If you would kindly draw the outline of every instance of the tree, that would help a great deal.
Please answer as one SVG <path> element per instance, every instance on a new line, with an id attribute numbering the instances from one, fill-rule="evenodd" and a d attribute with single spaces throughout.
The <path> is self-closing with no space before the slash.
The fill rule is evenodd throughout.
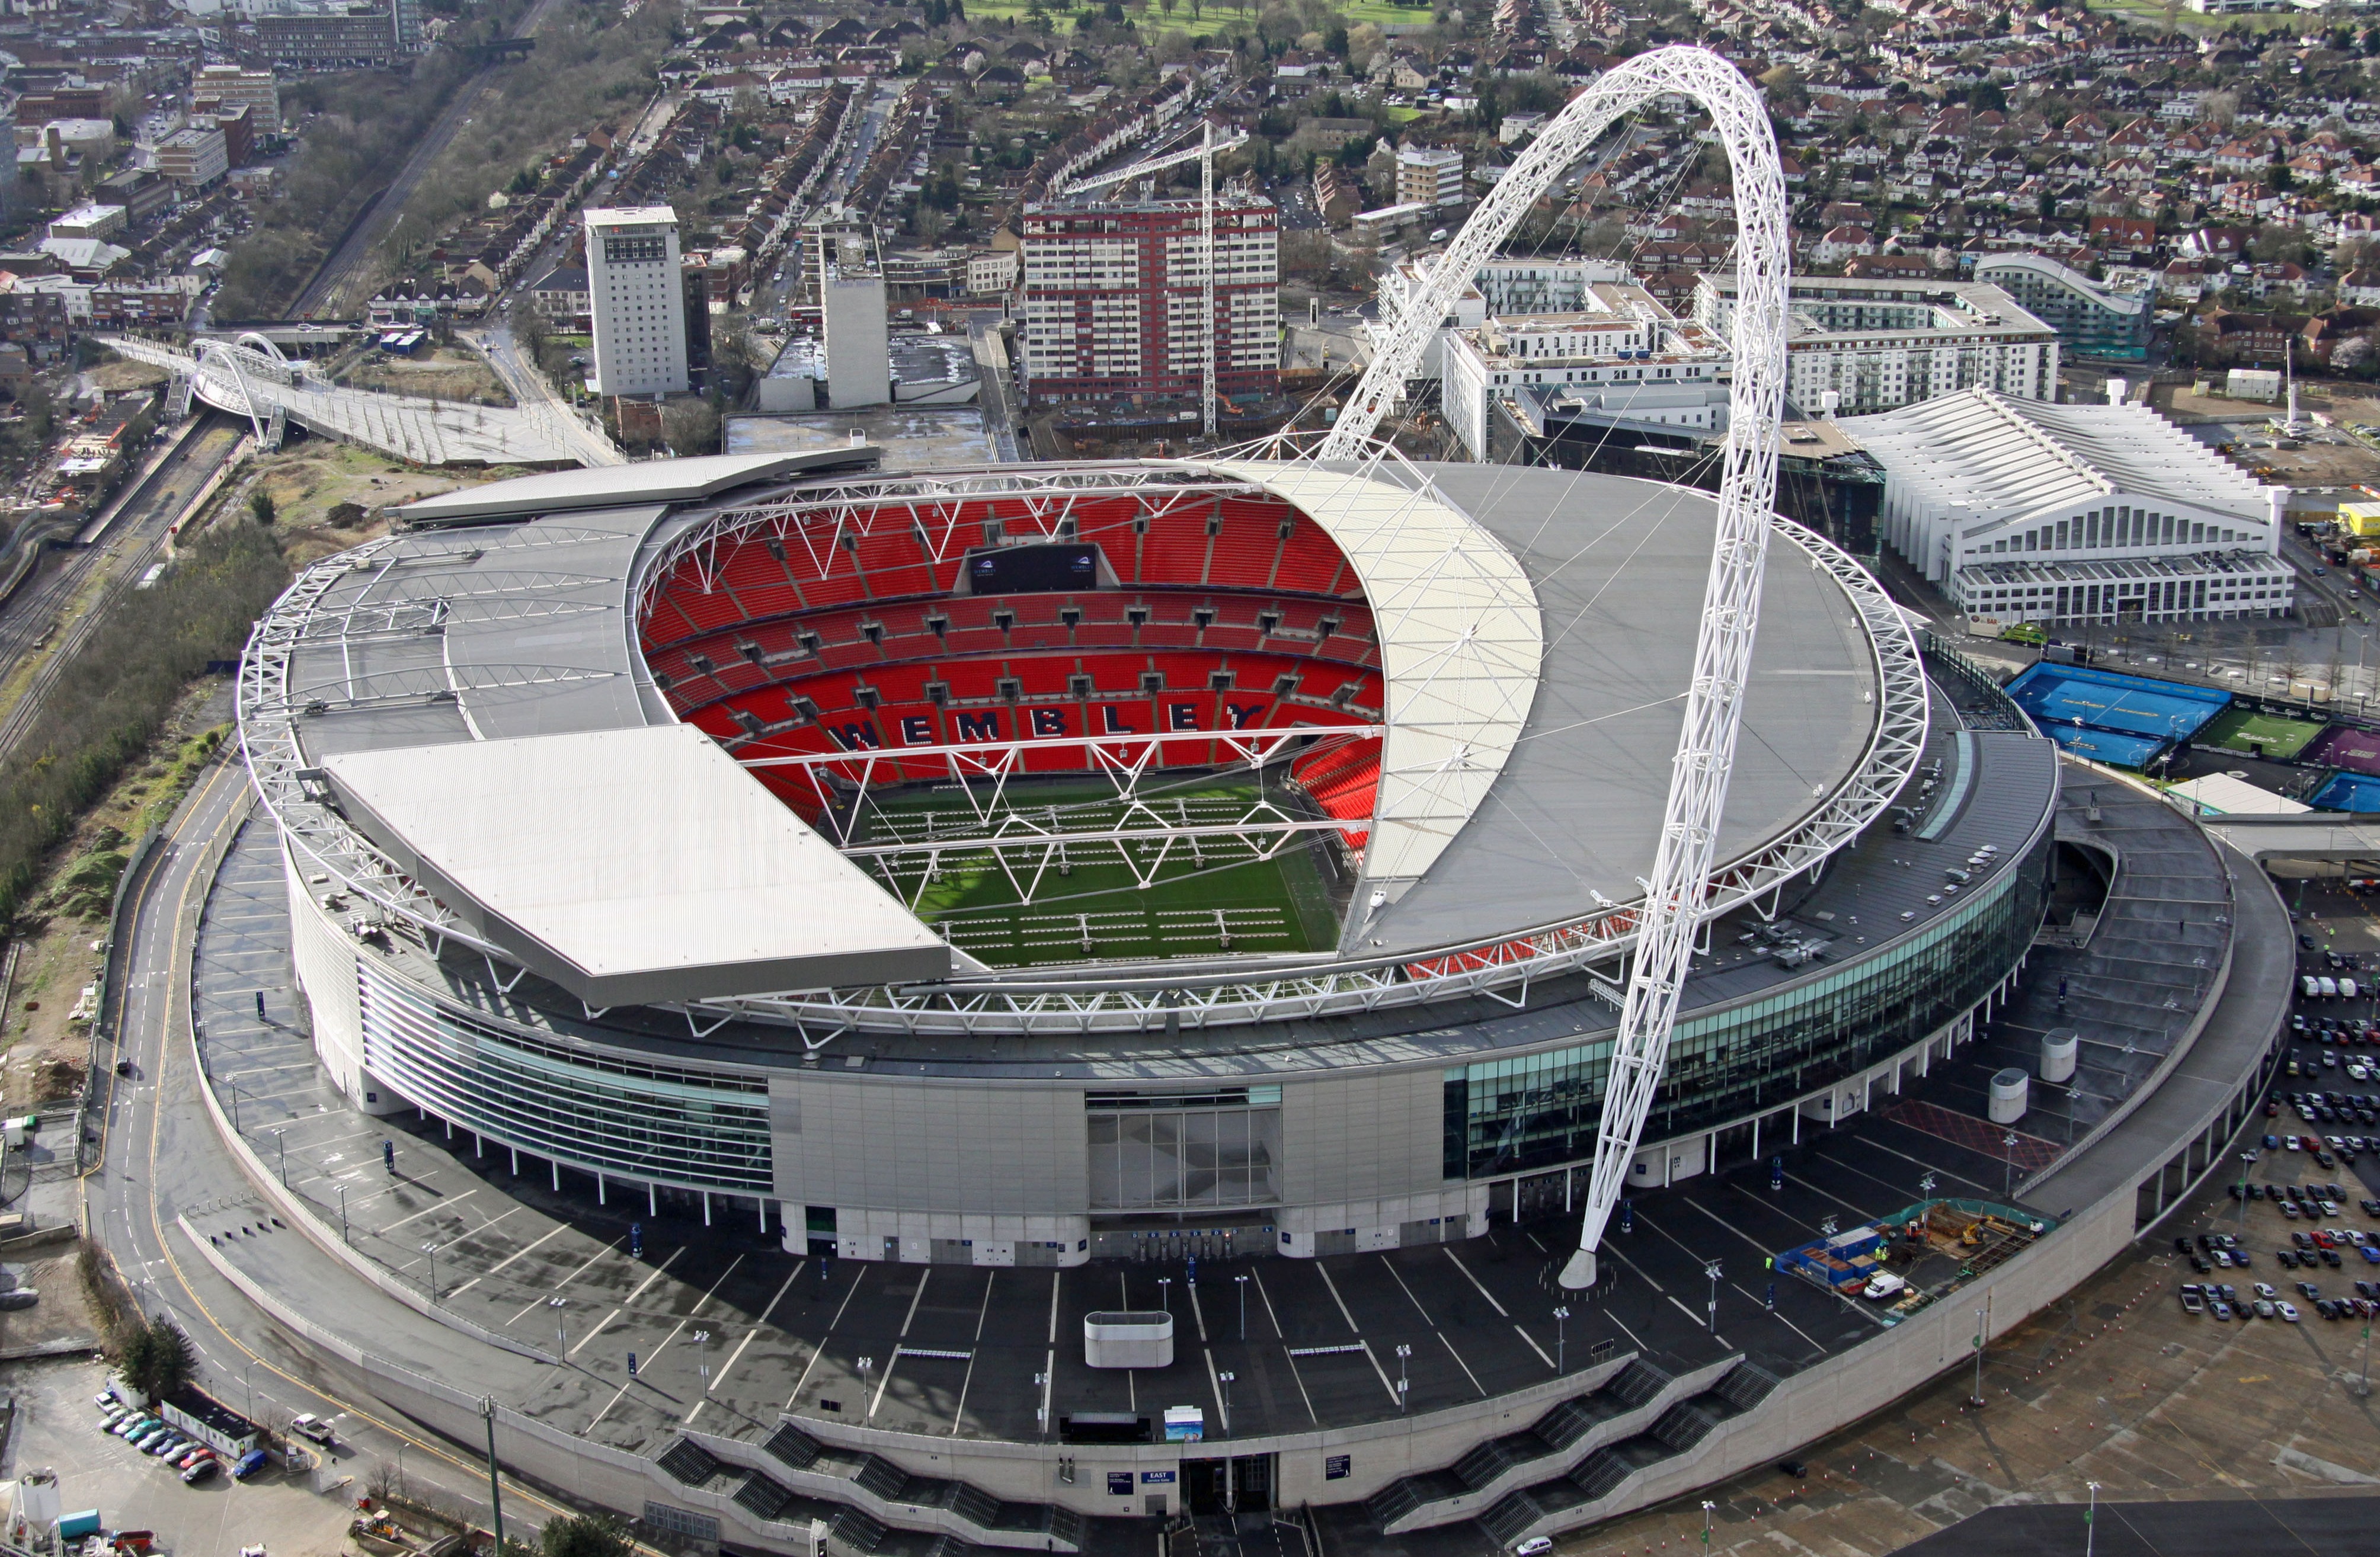
<path id="1" fill-rule="evenodd" d="M 251 494 L 249 503 L 250 513 L 259 525 L 269 527 L 273 524 L 277 515 L 276 506 L 269 492 L 259 489 Z"/>
<path id="2" fill-rule="evenodd" d="M 632 1557 L 636 1548 L 622 1522 L 609 1515 L 567 1515 L 550 1520 L 541 1528 L 539 1546 L 540 1557 Z"/>
<path id="3" fill-rule="evenodd" d="M 718 410 L 707 402 L 698 400 L 671 402 L 663 411 L 664 436 L 672 451 L 680 457 L 717 453 L 722 420 Z"/>
<path id="4" fill-rule="evenodd" d="M 128 1382 L 153 1399 L 173 1395 L 187 1386 L 195 1369 L 195 1355 L 187 1335 L 169 1319 L 160 1314 L 127 1336 L 119 1356 L 119 1366 Z"/>

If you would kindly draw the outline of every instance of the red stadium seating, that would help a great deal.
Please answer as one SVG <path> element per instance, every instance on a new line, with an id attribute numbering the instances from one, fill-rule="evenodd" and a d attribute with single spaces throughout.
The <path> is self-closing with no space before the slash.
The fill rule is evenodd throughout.
<path id="1" fill-rule="evenodd" d="M 1382 700 L 1378 652 L 1354 572 L 1326 533 L 1287 504 L 1266 496 L 1058 499 L 993 499 L 823 513 L 721 542 L 700 562 L 683 559 L 648 598 L 642 634 L 648 660 L 679 714 L 745 756 L 867 751 L 886 753 L 873 777 L 885 783 L 948 778 L 942 759 L 898 762 L 903 747 L 1129 732 L 1163 737 L 1162 765 L 1212 765 L 1235 759 L 1212 732 L 1243 728 L 1342 727 L 1377 721 Z M 992 597 L 958 595 L 966 552 L 991 540 L 1072 537 L 1101 546 L 1117 586 Z M 1378 788 L 1379 742 L 1372 740 L 1299 759 L 1296 779 L 1360 847 Z M 818 820 L 825 795 L 802 768 L 753 770 L 802 815 Z M 1097 762 L 1082 746 L 1026 749 L 1028 771 L 1084 771 Z"/>

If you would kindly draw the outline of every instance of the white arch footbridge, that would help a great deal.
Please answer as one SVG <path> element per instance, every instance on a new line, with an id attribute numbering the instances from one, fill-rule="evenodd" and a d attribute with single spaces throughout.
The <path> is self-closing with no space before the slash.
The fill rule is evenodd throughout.
<path id="1" fill-rule="evenodd" d="M 492 407 L 335 386 L 310 375 L 304 361 L 286 357 L 273 342 L 250 331 L 233 341 L 200 340 L 193 355 L 138 337 L 102 336 L 102 344 L 128 358 L 164 368 L 174 376 L 176 401 L 186 392 L 212 406 L 250 419 L 261 449 L 275 448 L 287 423 L 410 462 L 433 465 L 458 464 L 557 465 L 584 464 L 588 439 L 564 425 L 568 413 L 551 401 L 536 400 L 513 407 Z"/>

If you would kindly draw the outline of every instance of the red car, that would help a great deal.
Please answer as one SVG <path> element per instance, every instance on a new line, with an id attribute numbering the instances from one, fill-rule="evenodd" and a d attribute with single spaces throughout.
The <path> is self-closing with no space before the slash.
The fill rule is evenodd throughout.
<path id="1" fill-rule="evenodd" d="M 2279 1104 L 2276 1101 L 2267 1101 L 2265 1106 L 2265 1116 L 2269 1118 L 2277 1117 L 2279 1113 Z"/>

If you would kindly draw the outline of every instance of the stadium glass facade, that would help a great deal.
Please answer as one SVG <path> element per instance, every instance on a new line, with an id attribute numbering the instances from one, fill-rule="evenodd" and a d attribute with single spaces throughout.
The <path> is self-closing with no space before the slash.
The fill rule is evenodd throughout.
<path id="1" fill-rule="evenodd" d="M 457 1126 L 565 1164 L 634 1178 L 697 1189 L 766 1195 L 773 1186 L 768 1082 L 763 1076 L 651 1064 L 541 1041 L 437 1004 L 365 960 L 359 988 L 366 1065 L 408 1100 Z"/>
<path id="2" fill-rule="evenodd" d="M 1772 995 L 1679 1020 L 1666 1072 L 1643 1138 L 1651 1142 L 1727 1124 L 1785 1104 L 1923 1039 L 1981 1000 L 2029 947 L 2047 905 L 2050 841 L 2046 831 L 2014 870 L 1925 931 L 1871 959 Z M 1450 1180 L 1485 1177 L 1592 1158 L 1612 1042 L 1605 1040 L 1515 1058 L 1477 1062 L 1445 1071 L 1444 1176 Z"/>

